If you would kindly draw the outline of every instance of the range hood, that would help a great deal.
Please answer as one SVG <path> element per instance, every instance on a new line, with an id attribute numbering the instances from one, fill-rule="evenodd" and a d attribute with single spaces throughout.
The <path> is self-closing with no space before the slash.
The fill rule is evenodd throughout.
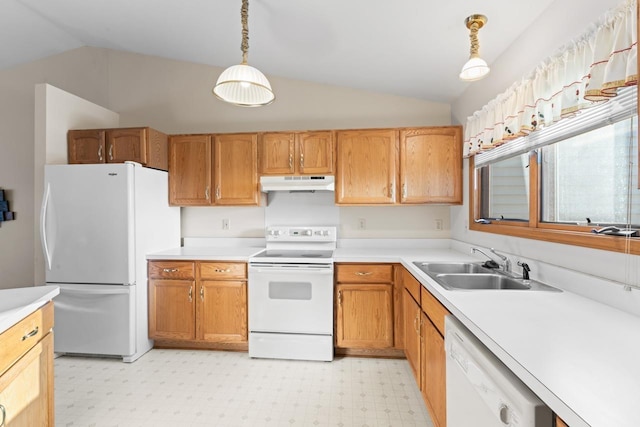
<path id="1" fill-rule="evenodd" d="M 261 192 L 280 191 L 334 191 L 335 187 L 335 180 L 334 176 L 264 176 L 260 178 Z"/>

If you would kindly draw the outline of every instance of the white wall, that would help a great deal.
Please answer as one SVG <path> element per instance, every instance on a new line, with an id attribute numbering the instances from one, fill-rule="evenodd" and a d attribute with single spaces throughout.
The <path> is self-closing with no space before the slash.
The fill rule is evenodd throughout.
<path id="1" fill-rule="evenodd" d="M 63 90 L 48 84 L 36 84 L 35 89 L 35 114 L 34 123 L 35 145 L 36 149 L 34 165 L 34 192 L 35 198 L 34 207 L 35 229 L 34 244 L 34 283 L 44 283 L 44 261 L 41 249 L 39 227 L 39 218 L 40 212 L 39 197 L 43 192 L 44 164 L 67 164 L 67 131 L 70 129 L 118 127 L 120 116 L 116 113 Z"/>
<path id="2" fill-rule="evenodd" d="M 450 125 L 451 111 L 450 105 L 280 78 L 269 76 L 278 100 L 270 106 L 257 109 L 238 108 L 222 103 L 212 95 L 211 89 L 222 69 L 214 67 L 104 49 L 84 47 L 0 72 L 0 188 L 4 188 L 16 213 L 16 220 L 0 225 L 0 241 L 12 249 L 0 252 L 0 288 L 30 286 L 42 282 L 43 272 L 34 272 L 34 265 L 40 265 L 39 232 L 36 227 L 41 197 L 42 168 L 47 158 L 59 162 L 63 159 L 62 136 L 57 131 L 56 142 L 48 153 L 45 143 L 47 126 L 45 122 L 47 92 L 38 94 L 39 104 L 36 110 L 34 87 L 46 83 L 120 114 L 119 126 L 150 126 L 169 134 L 182 133 L 355 128 L 440 125 Z M 264 226 L 265 206 L 256 208 L 183 208 L 182 236 L 261 236 Z M 371 208 L 367 230 L 356 233 L 364 238 L 392 234 L 392 230 L 407 234 L 415 227 L 415 236 L 428 235 L 435 232 L 435 226 L 429 218 L 445 217 L 441 207 Z M 221 229 L 221 218 L 232 218 L 232 229 L 226 232 Z M 352 232 L 353 215 L 346 210 L 347 232 Z M 449 230 L 443 230 L 434 234 L 448 236 Z M 38 120 L 37 137 L 34 124 L 37 116 Z M 395 225 L 389 217 L 400 218 Z M 404 229 L 397 224 L 407 224 Z"/>
<path id="3" fill-rule="evenodd" d="M 624 284 L 640 285 L 640 257 L 617 253 L 533 240 L 516 238 L 489 233 L 469 231 L 468 198 L 468 161 L 464 161 L 464 206 L 451 208 L 451 237 L 462 243 L 461 247 L 472 245 L 497 248 L 509 254 L 515 259 L 524 259 L 532 265 L 532 278 L 551 279 L 549 272 L 560 266 L 584 275 L 584 283 L 569 283 L 565 284 L 594 298 L 608 301 L 613 305 L 630 304 L 636 307 L 627 311 L 640 313 L 640 292 L 630 291 Z M 590 24 L 595 22 L 610 9 L 620 4 L 621 0 L 558 0 L 547 9 L 527 32 L 527 36 L 517 39 L 507 51 L 493 63 L 490 76 L 483 80 L 471 84 L 469 88 L 452 106 L 453 121 L 464 124 L 467 117 L 508 88 L 512 83 L 526 75 L 545 59 L 553 54 L 563 45 L 585 32 Z M 586 289 L 587 278 L 603 278 L 613 281 L 604 287 L 596 286 Z"/>
<path id="4" fill-rule="evenodd" d="M 277 98 L 273 104 L 259 108 L 240 108 L 223 103 L 211 95 L 211 89 L 223 69 L 214 67 L 116 51 L 105 51 L 109 62 L 110 109 L 120 112 L 122 126 L 149 125 L 169 134 L 186 133 L 264 131 L 275 130 L 305 130 L 450 125 L 451 114 L 450 105 L 402 97 L 392 96 L 268 76 Z M 449 237 L 449 207 L 418 207 L 396 207 L 366 208 L 367 230 L 355 230 L 356 219 L 366 215 L 355 208 L 340 208 L 341 227 L 339 232 L 342 237 Z M 266 204 L 259 208 L 233 207 L 198 208 L 182 208 L 182 237 L 262 237 L 264 232 Z M 231 230 L 222 230 L 222 221 L 226 218 L 232 218 Z M 435 218 L 443 218 L 444 230 L 435 230 Z"/>
<path id="5" fill-rule="evenodd" d="M 35 164 L 44 165 L 45 154 L 44 146 L 35 144 L 34 121 L 36 112 L 35 105 L 35 84 L 46 82 L 102 105 L 107 105 L 106 65 L 102 57 L 94 52 L 89 51 L 82 55 L 72 52 L 63 54 L 10 69 L 0 71 L 0 187 L 5 189 L 10 202 L 10 207 L 17 213 L 14 221 L 5 222 L 0 225 L 0 242 L 4 249 L 0 253 L 0 288 L 30 286 L 34 285 L 34 243 L 37 231 L 34 226 L 35 220 L 35 200 L 40 200 L 40 195 L 35 196 Z"/>

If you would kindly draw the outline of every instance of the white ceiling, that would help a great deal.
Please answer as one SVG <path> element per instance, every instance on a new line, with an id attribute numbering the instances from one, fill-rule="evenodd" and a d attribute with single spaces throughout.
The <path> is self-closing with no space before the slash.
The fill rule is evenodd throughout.
<path id="1" fill-rule="evenodd" d="M 463 20 L 470 14 L 481 13 L 488 16 L 488 23 L 479 33 L 481 56 L 490 64 L 555 0 L 495 0 L 482 2 L 461 0 L 249 0 L 249 63 L 268 75 L 362 89 L 448 103 L 457 98 L 469 85 L 458 80 L 458 74 L 469 54 L 469 37 Z M 0 0 L 0 70 L 82 46 L 101 47 L 224 67 L 239 63 L 241 59 L 240 0 Z"/>

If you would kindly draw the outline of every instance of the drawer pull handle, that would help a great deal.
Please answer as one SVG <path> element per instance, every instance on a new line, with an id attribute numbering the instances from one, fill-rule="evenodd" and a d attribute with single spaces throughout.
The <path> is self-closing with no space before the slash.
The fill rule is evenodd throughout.
<path id="1" fill-rule="evenodd" d="M 165 268 L 164 267 L 163 272 L 168 273 L 173 273 L 178 271 L 178 269 L 176 268 Z"/>
<path id="2" fill-rule="evenodd" d="M 4 406 L 0 404 L 0 410 L 2 417 L 0 424 L 0 427 L 4 427 L 5 426 L 6 416 L 6 410 Z"/>
<path id="3" fill-rule="evenodd" d="M 189 301 L 189 302 L 193 302 L 193 286 L 190 286 L 188 295 Z"/>
<path id="4" fill-rule="evenodd" d="M 370 272 L 356 272 L 355 274 L 359 276 L 367 276 L 373 274 L 373 273 L 369 271 Z"/>
<path id="5" fill-rule="evenodd" d="M 22 341 L 24 341 L 31 337 L 32 337 L 38 334 L 39 328 L 37 325 L 33 330 L 26 334 L 22 337 Z"/>
<path id="6" fill-rule="evenodd" d="M 201 285 L 200 292 L 201 301 L 204 301 L 204 287 L 202 286 Z"/>
<path id="7" fill-rule="evenodd" d="M 215 269 L 214 271 L 218 273 L 227 273 L 231 272 L 231 269 L 227 268 L 228 269 Z"/>

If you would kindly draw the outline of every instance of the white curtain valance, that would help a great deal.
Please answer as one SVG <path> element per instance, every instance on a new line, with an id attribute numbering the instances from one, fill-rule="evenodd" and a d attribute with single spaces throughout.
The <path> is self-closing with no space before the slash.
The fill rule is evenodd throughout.
<path id="1" fill-rule="evenodd" d="M 582 36 L 561 49 L 559 53 L 540 64 L 533 73 L 516 83 L 467 119 L 465 130 L 465 157 L 494 148 L 514 139 L 551 125 L 559 120 L 579 114 L 580 110 L 591 107 L 616 96 L 619 87 L 637 85 L 637 31 L 636 0 L 625 0 L 621 5 L 610 12 Z"/>

